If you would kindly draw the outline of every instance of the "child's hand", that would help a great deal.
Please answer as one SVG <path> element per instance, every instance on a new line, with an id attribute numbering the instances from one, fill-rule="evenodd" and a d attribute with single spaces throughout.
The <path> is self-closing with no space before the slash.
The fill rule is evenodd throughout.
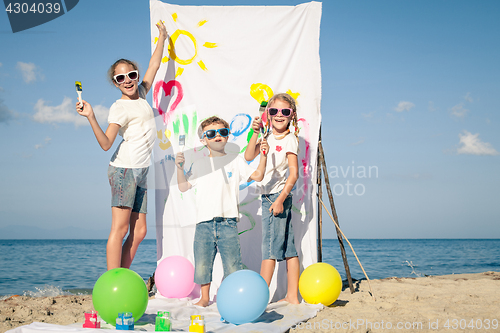
<path id="1" fill-rule="evenodd" d="M 266 139 L 262 139 L 262 141 L 260 143 L 260 151 L 262 155 L 267 156 L 267 154 L 269 151 L 269 146 Z"/>
<path id="2" fill-rule="evenodd" d="M 184 154 L 181 152 L 180 152 L 176 154 L 175 163 L 175 164 L 179 169 L 183 169 L 183 165 L 185 161 Z"/>
<path id="3" fill-rule="evenodd" d="M 279 215 L 280 214 L 284 211 L 283 203 L 281 201 L 277 200 L 270 206 L 269 211 L 271 213 L 275 216 Z"/>
<path id="4" fill-rule="evenodd" d="M 91 104 L 82 99 L 82 105 L 80 105 L 80 102 L 77 102 L 76 105 L 76 110 L 79 114 L 88 118 L 92 116 L 94 116 L 93 108 L 92 108 Z"/>
<path id="5" fill-rule="evenodd" d="M 255 131 L 253 132 L 258 134 L 260 130 L 262 122 L 260 117 L 258 116 L 256 116 L 253 121 L 252 124 L 252 129 Z"/>
<path id="6" fill-rule="evenodd" d="M 165 40 L 167 36 L 167 33 L 166 28 L 161 20 L 156 24 L 156 25 L 159 31 L 159 39 Z"/>

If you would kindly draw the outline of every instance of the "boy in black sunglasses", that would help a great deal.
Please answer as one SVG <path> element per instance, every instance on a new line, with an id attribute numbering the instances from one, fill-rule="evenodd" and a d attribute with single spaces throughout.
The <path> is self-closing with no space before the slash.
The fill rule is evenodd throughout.
<path id="1" fill-rule="evenodd" d="M 214 116 L 202 121 L 199 130 L 200 141 L 207 147 L 210 152 L 209 156 L 196 160 L 192 166 L 192 174 L 187 181 L 183 167 L 185 159 L 182 151 L 176 155 L 176 159 L 178 187 L 182 193 L 194 187 L 196 200 L 197 221 L 194 242 L 195 271 L 194 282 L 201 285 L 201 298 L 195 305 L 207 307 L 210 299 L 209 293 L 215 256 L 218 250 L 221 256 L 225 277 L 234 272 L 243 268 L 237 222 L 239 215 L 238 207 L 239 201 L 239 183 L 253 180 L 261 181 L 264 176 L 267 157 L 263 153 L 257 170 L 252 169 L 239 154 L 227 154 L 225 149 L 230 132 L 228 123 L 222 119 Z M 268 149 L 266 141 L 261 144 L 262 151 Z"/>

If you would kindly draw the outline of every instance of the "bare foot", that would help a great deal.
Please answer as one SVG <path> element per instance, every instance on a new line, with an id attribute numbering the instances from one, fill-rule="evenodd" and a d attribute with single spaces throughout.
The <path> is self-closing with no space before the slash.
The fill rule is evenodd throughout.
<path id="1" fill-rule="evenodd" d="M 299 298 L 289 298 L 287 295 L 285 298 L 279 301 L 280 302 L 284 301 L 289 303 L 292 304 L 300 304 L 299 300 L 297 299 Z"/>
<path id="2" fill-rule="evenodd" d="M 203 299 L 201 299 L 196 303 L 194 305 L 202 307 L 207 307 L 209 304 L 209 300 L 206 300 L 202 298 Z"/>

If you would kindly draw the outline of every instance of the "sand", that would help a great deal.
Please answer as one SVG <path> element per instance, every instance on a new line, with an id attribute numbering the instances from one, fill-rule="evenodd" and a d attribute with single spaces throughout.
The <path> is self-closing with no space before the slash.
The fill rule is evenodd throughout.
<path id="1" fill-rule="evenodd" d="M 351 294 L 349 289 L 344 290 L 335 303 L 319 312 L 318 316 L 291 329 L 290 332 L 388 332 L 392 331 L 409 332 L 439 332 L 443 331 L 460 332 L 500 332 L 500 272 L 485 272 L 485 273 L 439 276 L 415 278 L 391 278 L 370 281 L 376 301 L 372 298 L 367 280 L 355 282 L 356 293 Z M 64 296 L 35 298 L 22 296 L 17 296 L 0 301 L 0 332 L 4 332 L 15 327 L 29 324 L 34 321 L 65 325 L 84 321 L 84 314 L 92 309 L 91 295 L 85 296 Z"/>

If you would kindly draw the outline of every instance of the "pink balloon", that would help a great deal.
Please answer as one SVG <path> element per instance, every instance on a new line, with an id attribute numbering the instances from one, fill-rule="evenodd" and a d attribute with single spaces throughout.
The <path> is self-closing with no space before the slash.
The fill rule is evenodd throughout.
<path id="1" fill-rule="evenodd" d="M 169 298 L 181 298 L 186 297 L 191 293 L 195 286 L 194 279 L 194 266 L 189 260 L 181 256 L 169 256 L 161 261 L 155 272 L 155 283 L 158 290 L 162 296 Z"/>

